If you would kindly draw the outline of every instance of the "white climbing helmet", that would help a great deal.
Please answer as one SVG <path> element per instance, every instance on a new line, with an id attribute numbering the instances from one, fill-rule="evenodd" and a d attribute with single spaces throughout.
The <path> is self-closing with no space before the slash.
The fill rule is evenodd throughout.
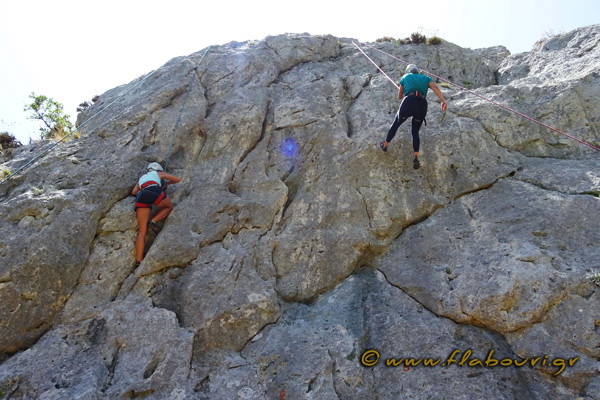
<path id="1" fill-rule="evenodd" d="M 163 170 L 162 166 L 158 163 L 156 162 L 152 162 L 147 166 L 147 170 L 150 171 L 163 171 Z"/>
<path id="2" fill-rule="evenodd" d="M 409 64 L 406 68 L 406 73 L 419 73 L 419 68 L 414 64 Z"/>

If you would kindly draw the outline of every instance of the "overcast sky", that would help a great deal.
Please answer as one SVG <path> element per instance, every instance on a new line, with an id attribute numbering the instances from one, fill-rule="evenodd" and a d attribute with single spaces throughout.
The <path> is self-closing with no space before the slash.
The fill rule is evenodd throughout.
<path id="1" fill-rule="evenodd" d="M 359 2 L 330 0 L 264 1 L 105 0 L 92 2 L 77 0 L 0 0 L 0 131 L 9 131 L 25 144 L 30 137 L 39 138 L 38 124 L 27 120 L 23 109 L 31 92 L 46 95 L 64 104 L 66 113 L 75 121 L 77 105 L 159 67 L 174 57 L 191 54 L 210 46 L 236 41 L 254 40 L 288 32 L 296 33 L 329 34 L 371 42 L 383 36 L 405 37 L 418 30 L 428 36 L 436 35 L 461 47 L 476 48 L 504 45 L 513 53 L 529 51 L 536 41 L 551 34 L 566 32 L 579 27 L 600 23 L 600 3 L 596 0 L 507 0 L 497 1 L 479 0 L 417 1 L 387 0 Z"/>

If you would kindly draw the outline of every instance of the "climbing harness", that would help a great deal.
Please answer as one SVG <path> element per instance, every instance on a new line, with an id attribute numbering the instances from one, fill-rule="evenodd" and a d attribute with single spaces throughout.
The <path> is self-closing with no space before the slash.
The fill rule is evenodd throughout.
<path id="1" fill-rule="evenodd" d="M 166 160 L 165 165 L 164 171 L 167 171 L 169 162 L 171 155 L 175 143 L 176 131 L 179 125 L 184 108 L 185 108 L 190 91 L 190 88 L 194 78 L 195 74 L 192 74 L 189 81 L 184 100 L 177 119 L 175 124 L 171 132 L 171 143 L 168 155 Z M 213 46 L 209 46 L 204 53 L 193 70 L 192 71 L 196 72 L 200 64 L 204 58 L 211 48 Z"/>
<path id="2" fill-rule="evenodd" d="M 140 186 L 140 189 L 145 189 L 146 187 L 153 186 L 161 186 L 158 182 L 152 181 L 148 181 L 144 183 Z"/>
<path id="3" fill-rule="evenodd" d="M 600 152 L 600 147 L 596 146 L 592 144 L 577 138 L 560 130 L 533 118 L 495 101 L 485 97 L 475 92 L 425 70 L 422 71 L 422 72 L 454 86 L 460 89 L 476 96 L 488 102 L 508 111 L 516 114 L 526 119 L 567 137 L 579 143 L 589 147 Z M 383 73 L 385 77 L 393 83 L 395 87 L 399 89 L 399 87 L 354 41 L 353 44 L 379 71 Z M 394 56 L 382 50 L 368 44 L 364 44 L 364 46 L 368 47 L 392 58 L 395 60 L 407 65 L 411 65 L 410 63 Z"/>

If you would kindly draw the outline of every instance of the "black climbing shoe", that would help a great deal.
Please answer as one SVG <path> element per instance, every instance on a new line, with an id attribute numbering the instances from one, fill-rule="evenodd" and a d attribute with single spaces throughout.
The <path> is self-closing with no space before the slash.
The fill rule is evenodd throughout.
<path id="1" fill-rule="evenodd" d="M 413 167 L 415 170 L 420 168 L 420 163 L 417 157 L 415 157 L 413 161 Z"/>
<path id="2" fill-rule="evenodd" d="M 152 221 L 149 221 L 148 223 L 148 227 L 149 227 L 156 233 L 157 233 L 161 230 L 160 229 L 157 223 Z"/>
<path id="3" fill-rule="evenodd" d="M 385 145 L 385 142 L 380 142 L 380 144 L 379 145 L 381 149 L 385 152 L 387 152 L 387 147 L 389 147 Z"/>

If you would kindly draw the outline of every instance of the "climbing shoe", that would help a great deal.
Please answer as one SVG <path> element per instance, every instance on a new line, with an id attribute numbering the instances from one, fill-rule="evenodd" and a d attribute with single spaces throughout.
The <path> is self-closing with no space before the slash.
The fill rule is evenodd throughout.
<path id="1" fill-rule="evenodd" d="M 415 157 L 413 161 L 413 167 L 415 170 L 420 168 L 420 163 L 417 157 Z"/>
<path id="2" fill-rule="evenodd" d="M 158 233 L 160 229 L 157 223 L 152 221 L 149 221 L 148 223 L 148 227 L 149 227 L 156 233 Z"/>
<path id="3" fill-rule="evenodd" d="M 385 145 L 385 142 L 380 142 L 380 144 L 379 145 L 381 149 L 385 152 L 387 151 L 387 147 L 389 146 Z"/>

